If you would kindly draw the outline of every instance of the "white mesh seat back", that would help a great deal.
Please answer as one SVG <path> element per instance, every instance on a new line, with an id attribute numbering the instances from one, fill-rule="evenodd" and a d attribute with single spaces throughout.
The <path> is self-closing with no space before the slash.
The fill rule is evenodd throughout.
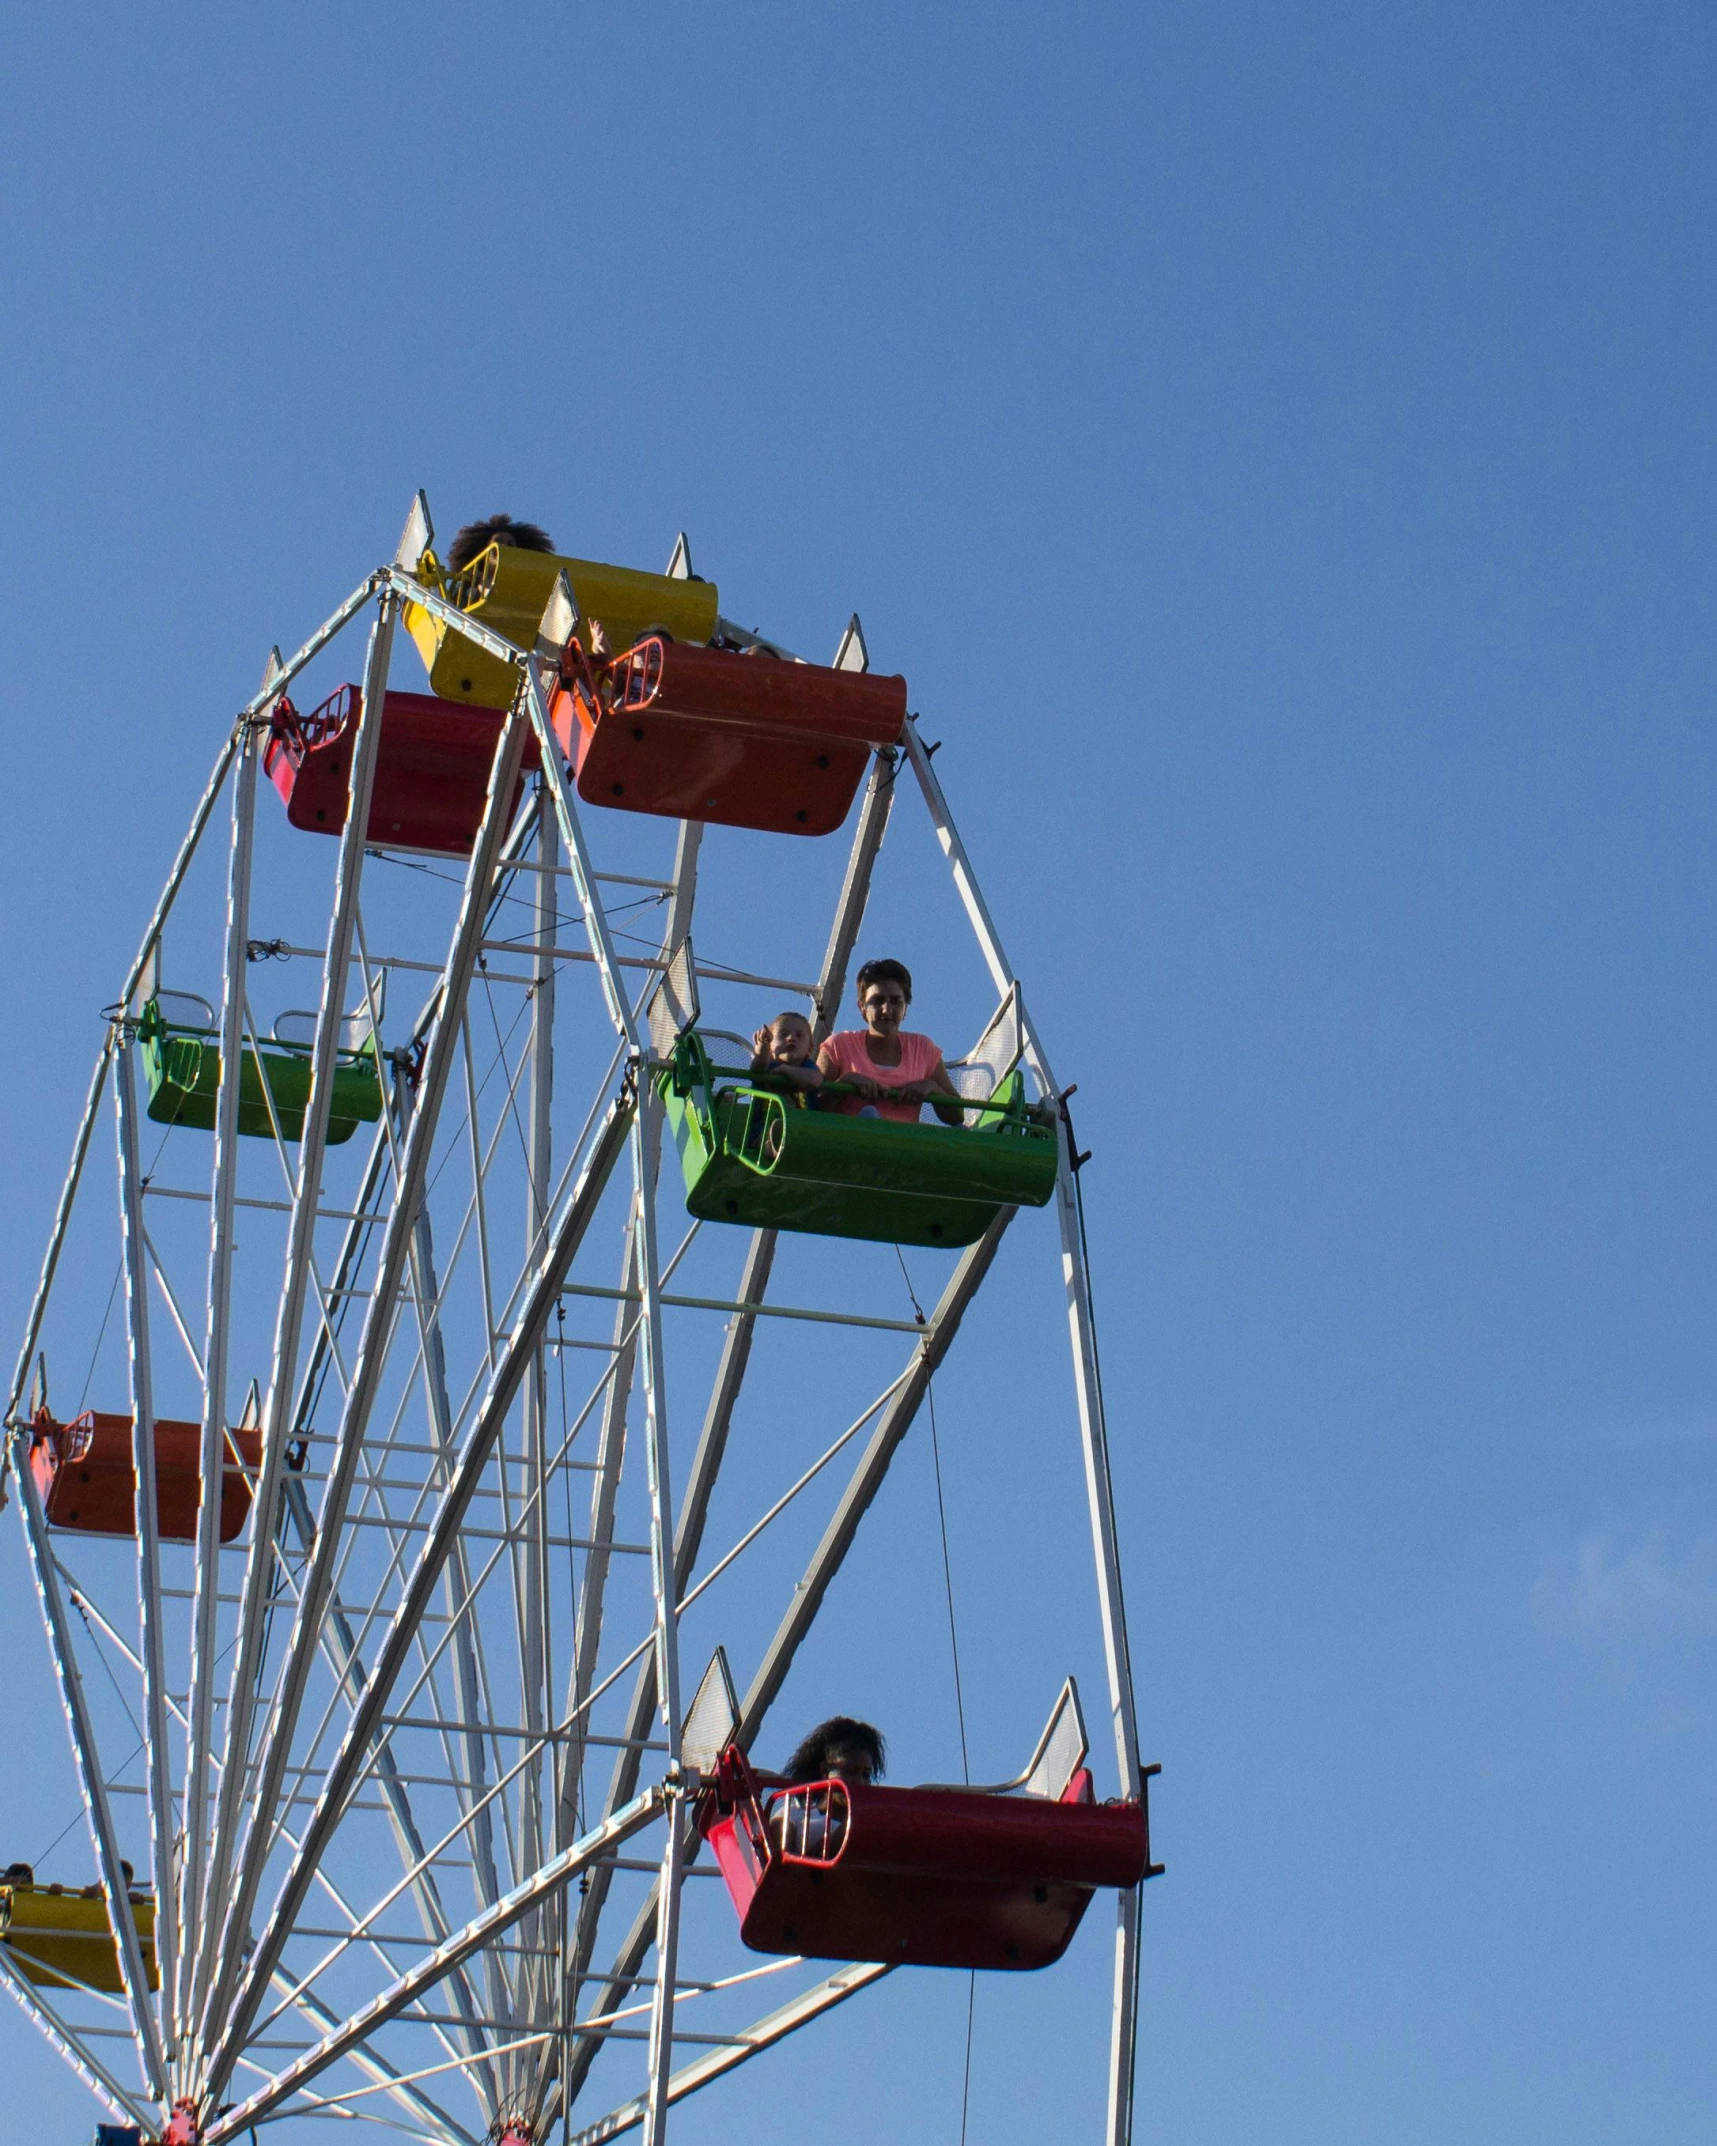
<path id="1" fill-rule="evenodd" d="M 1023 1025 L 1018 982 L 1010 988 L 977 1042 L 962 1060 L 946 1068 L 958 1093 L 968 1101 L 986 1101 L 1017 1064 L 1023 1049 Z M 980 1125 L 985 1122 L 979 1114 L 968 1115 L 967 1124 Z"/>
<path id="2" fill-rule="evenodd" d="M 337 1048 L 347 1052 L 355 1052 L 368 1046 L 372 1037 L 372 1007 L 374 1031 L 378 1036 L 385 1004 L 387 971 L 377 973 L 370 986 L 366 1001 L 345 1016 L 340 1024 Z M 310 1050 L 314 1045 L 318 1015 L 315 1011 L 298 1009 L 284 1012 L 277 1017 L 273 1026 L 273 1040 L 295 1050 Z"/>
<path id="3" fill-rule="evenodd" d="M 140 1016 L 148 1002 L 160 996 L 161 946 L 158 937 L 149 945 L 126 1009 L 129 1016 L 135 1018 Z"/>
<path id="4" fill-rule="evenodd" d="M 568 575 L 563 567 L 558 573 L 541 619 L 535 651 L 541 659 L 552 662 L 559 657 L 581 622 L 575 595 Z"/>
<path id="5" fill-rule="evenodd" d="M 1058 1800 L 1082 1765 L 1089 1748 L 1075 1681 L 1070 1675 L 1062 1689 L 1020 1787 L 1023 1793 Z"/>
<path id="6" fill-rule="evenodd" d="M 164 1022 L 168 1027 L 215 1031 L 219 1026 L 215 1008 L 199 995 L 176 991 L 158 991 L 155 1001 Z"/>
<path id="7" fill-rule="evenodd" d="M 647 1003 L 646 1018 L 652 1049 L 661 1060 L 670 1057 L 682 1032 L 698 1023 L 699 1001 L 690 936 L 681 940 Z"/>
<path id="8" fill-rule="evenodd" d="M 415 575 L 424 553 L 433 543 L 434 531 L 426 495 L 421 489 L 416 494 L 396 551 L 395 564 L 404 572 Z"/>
<path id="9" fill-rule="evenodd" d="M 699 1033 L 714 1060 L 727 1063 L 727 1052 L 714 1049 L 717 1044 L 731 1046 L 736 1056 L 734 1062 L 748 1067 L 754 1055 L 754 1046 L 752 1038 L 738 1033 L 700 1026 Z"/>
<path id="10" fill-rule="evenodd" d="M 697 1689 L 682 1726 L 681 1749 L 684 1764 L 700 1773 L 713 1773 L 721 1752 L 730 1743 L 739 1721 L 739 1708 L 724 1649 L 718 1647 Z"/>
<path id="11" fill-rule="evenodd" d="M 387 970 L 377 971 L 357 1008 L 347 1013 L 341 1025 L 339 1048 L 348 1051 L 357 1051 L 370 1045 L 373 1037 L 379 1051 L 379 1039 L 386 998 Z"/>

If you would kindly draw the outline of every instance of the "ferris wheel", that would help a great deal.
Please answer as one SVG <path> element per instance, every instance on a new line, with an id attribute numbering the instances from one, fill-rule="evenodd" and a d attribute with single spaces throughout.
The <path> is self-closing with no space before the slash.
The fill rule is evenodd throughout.
<path id="1" fill-rule="evenodd" d="M 826 667 L 730 622 L 681 538 L 663 575 L 496 542 L 452 568 L 419 493 L 399 547 L 264 684 L 231 726 L 105 1030 L 9 1395 L 5 1456 L 83 1801 L 92 1861 L 10 1866 L 0 1883 L 0 1982 L 121 2127 L 168 2146 L 222 2146 L 270 2123 L 323 2116 L 454 2146 L 664 2138 L 676 2107 L 902 1969 L 1052 1975 L 1088 1912 L 1113 1924 L 1103 2139 L 1131 2138 L 1141 1885 L 1152 1865 L 1074 1141 L 1060 1089 L 897 677 L 873 674 L 856 616 Z M 829 1766 L 786 1781 L 760 1755 L 792 1740 L 770 1711 L 821 1631 L 835 1582 L 884 1519 L 889 1469 L 961 1370 L 960 1335 L 983 1286 L 1035 1234 L 1051 1314 L 1072 1344 L 1063 1456 L 1089 1532 L 1084 1584 L 1040 1576 L 1048 1615 L 1075 1593 L 1100 1634 L 1101 1684 L 1066 1681 L 1010 1780 L 897 1788 Z M 818 1040 L 839 1027 L 891 817 L 926 815 L 996 1008 L 934 1098 L 935 1116 L 831 1081 L 813 1099 L 760 1063 L 755 1020 L 790 1001 Z M 761 920 L 722 873 L 762 843 L 782 887 L 830 882 L 826 939 L 807 892 Z M 747 1391 L 792 1376 L 796 1440 L 771 1442 Z M 358 678 L 320 689 L 369 626 Z M 398 685 L 408 635 L 430 691 Z"/>

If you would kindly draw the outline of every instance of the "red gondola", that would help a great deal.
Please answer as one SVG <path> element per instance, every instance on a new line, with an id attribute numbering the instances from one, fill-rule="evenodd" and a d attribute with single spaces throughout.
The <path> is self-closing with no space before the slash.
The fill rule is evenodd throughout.
<path id="1" fill-rule="evenodd" d="M 731 1743 L 721 1754 L 699 1816 L 740 1919 L 741 1941 L 758 1952 L 945 1967 L 1026 1970 L 1048 1966 L 1064 1954 L 1097 1886 L 1130 1888 L 1155 1871 L 1150 1862 L 1148 1810 L 1143 1802 L 1094 1803 L 1091 1772 L 1080 1766 L 1059 1798 L 946 1788 L 891 1788 L 832 1780 L 786 1787 L 765 1785 Z"/>
<path id="2" fill-rule="evenodd" d="M 605 663 L 586 665 L 569 650 L 551 711 L 558 742 L 575 768 L 578 793 L 587 801 L 626 810 L 778 832 L 820 836 L 838 828 L 846 816 L 873 750 L 898 744 L 906 717 L 906 684 L 902 676 L 881 676 L 671 641 L 653 635 Z"/>
<path id="3" fill-rule="evenodd" d="M 136 1534 L 136 1483 L 132 1417 L 91 1410 L 62 1425 L 42 1410 L 33 1422 L 29 1464 L 50 1526 L 89 1534 L 130 1537 Z M 194 1541 L 198 1515 L 202 1426 L 188 1421 L 157 1419 L 155 1426 L 156 1525 L 162 1541 Z M 252 1479 L 261 1462 L 261 1437 L 257 1429 L 230 1429 L 221 1488 L 220 1541 L 231 1542 L 242 1532 L 252 1503 Z"/>
<path id="4" fill-rule="evenodd" d="M 451 855 L 470 855 L 479 829 L 504 711 L 452 702 L 432 696 L 389 691 L 386 697 L 366 837 L 374 843 Z M 309 715 L 300 715 L 288 698 L 276 703 L 264 765 L 286 805 L 292 826 L 337 836 L 348 811 L 351 762 L 362 698 L 361 688 L 346 683 Z M 541 765 L 535 736 L 529 738 L 511 806 L 516 808 L 525 773 Z"/>

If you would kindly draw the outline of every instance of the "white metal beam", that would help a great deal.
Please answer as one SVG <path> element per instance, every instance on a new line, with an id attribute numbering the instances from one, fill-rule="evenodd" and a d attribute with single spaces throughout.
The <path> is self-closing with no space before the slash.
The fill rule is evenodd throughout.
<path id="1" fill-rule="evenodd" d="M 653 1823 L 662 1806 L 662 1791 L 653 1788 L 597 1827 L 471 1921 L 246 2100 L 216 2116 L 204 2133 L 204 2146 L 223 2146 L 279 2107 L 320 2072 L 402 2013 L 445 1975 L 524 1917 L 533 1905 L 573 1879 L 596 1858 Z"/>
<path id="2" fill-rule="evenodd" d="M 217 2093 L 230 2071 L 320 1857 L 325 1851 L 459 1533 L 478 1482 L 488 1464 L 530 1357 L 551 1313 L 561 1280 L 590 1222 L 625 1139 L 634 1106 L 617 1101 L 571 1194 L 437 1509 L 435 1519 L 399 1601 L 365 1689 L 353 1709 L 341 1748 L 329 1765 L 320 1796 L 255 1949 L 210 2061 L 209 2092 Z"/>
<path id="3" fill-rule="evenodd" d="M 177 1983 L 177 1871 L 156 1487 L 153 1387 L 148 1314 L 147 1277 L 143 1252 L 134 1045 L 121 1043 L 115 1063 L 120 1200 L 133 1432 L 140 1662 L 142 1670 L 146 1775 L 149 1785 L 152 1875 L 156 1906 L 155 1938 L 160 1981 L 169 2001 Z M 169 2025 L 165 2058 L 175 2088 L 178 2037 Z"/>
<path id="4" fill-rule="evenodd" d="M 856 1963 L 846 1966 L 762 2018 L 733 2039 L 732 2045 L 712 2050 L 671 2075 L 665 2094 L 671 2105 L 726 2074 L 893 1971 L 889 1963 Z M 641 2096 L 572 2135 L 568 2146 L 602 2146 L 644 2122 L 647 2100 Z"/>

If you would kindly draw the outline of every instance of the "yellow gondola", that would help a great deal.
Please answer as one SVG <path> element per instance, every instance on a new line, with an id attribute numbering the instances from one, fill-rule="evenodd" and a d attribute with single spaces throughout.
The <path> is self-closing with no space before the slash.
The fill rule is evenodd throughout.
<path id="1" fill-rule="evenodd" d="M 49 1988 L 84 1988 L 113 1994 L 123 1991 L 118 1949 L 100 1886 L 77 1891 L 54 1885 L 0 1882 L 0 1941 L 10 1962 L 32 1985 Z M 147 1894 L 132 1892 L 129 1899 L 150 1990 L 160 1987 L 154 1940 L 155 1904 Z"/>
<path id="2" fill-rule="evenodd" d="M 582 618 L 601 622 L 614 649 L 628 648 L 655 626 L 677 640 L 706 643 L 717 627 L 718 593 L 713 582 L 652 573 L 494 543 L 458 572 L 449 574 L 430 549 L 423 551 L 414 568 L 416 578 L 489 628 L 521 646 L 533 646 L 558 574 L 567 573 Z M 518 683 L 517 671 L 418 605 L 407 602 L 403 617 L 428 671 L 433 692 L 444 698 L 489 707 L 509 707 Z"/>

